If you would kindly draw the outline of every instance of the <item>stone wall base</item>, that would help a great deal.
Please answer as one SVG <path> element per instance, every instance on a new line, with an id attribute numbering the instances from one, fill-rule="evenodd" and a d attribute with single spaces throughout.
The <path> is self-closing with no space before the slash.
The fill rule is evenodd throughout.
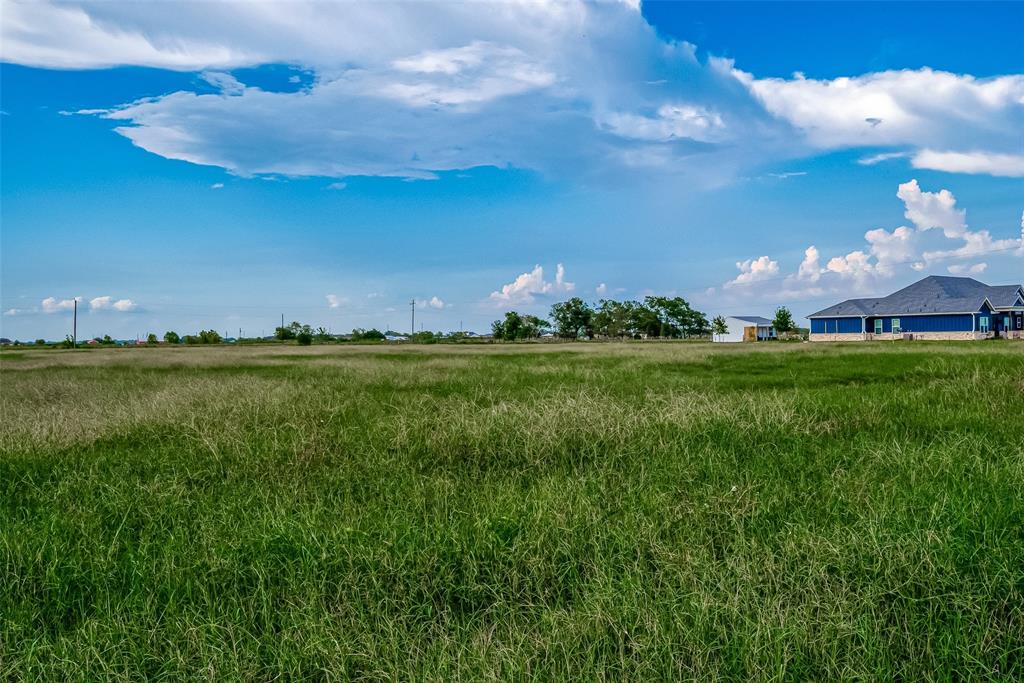
<path id="1" fill-rule="evenodd" d="M 852 341 L 864 341 L 868 335 L 861 333 L 811 333 L 809 336 L 809 341 L 814 342 L 829 342 Z"/>
<path id="2" fill-rule="evenodd" d="M 994 336 L 990 333 L 972 332 L 922 332 L 913 334 L 914 340 L 978 340 L 988 338 Z"/>
<path id="3" fill-rule="evenodd" d="M 813 342 L 871 341 L 889 341 L 902 339 L 904 335 L 896 335 L 888 334 L 876 335 L 872 333 L 813 333 L 809 335 L 809 340 Z M 912 334 L 913 340 L 941 340 L 945 341 L 956 340 L 979 340 L 994 337 L 993 333 L 969 332 L 916 332 L 907 334 Z"/>

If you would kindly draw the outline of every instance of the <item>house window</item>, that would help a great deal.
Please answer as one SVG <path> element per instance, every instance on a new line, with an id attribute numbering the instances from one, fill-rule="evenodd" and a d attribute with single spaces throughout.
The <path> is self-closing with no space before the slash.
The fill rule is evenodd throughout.
<path id="1" fill-rule="evenodd" d="M 1009 316 L 1004 316 L 1004 327 L 1003 329 L 1007 330 L 1011 329 L 1011 320 Z"/>
<path id="2" fill-rule="evenodd" d="M 894 334 L 899 334 L 901 331 L 900 322 L 900 318 L 894 318 L 891 320 L 892 332 Z"/>
<path id="3" fill-rule="evenodd" d="M 874 322 L 874 335 L 881 335 L 883 332 L 883 319 L 876 319 Z"/>
<path id="4" fill-rule="evenodd" d="M 989 333 L 989 316 L 980 316 L 979 319 L 979 328 L 982 333 Z"/>
<path id="5" fill-rule="evenodd" d="M 1022 325 L 1024 325 L 1024 316 L 1020 317 L 1017 317 L 1016 324 L 1017 329 L 1022 329 Z"/>

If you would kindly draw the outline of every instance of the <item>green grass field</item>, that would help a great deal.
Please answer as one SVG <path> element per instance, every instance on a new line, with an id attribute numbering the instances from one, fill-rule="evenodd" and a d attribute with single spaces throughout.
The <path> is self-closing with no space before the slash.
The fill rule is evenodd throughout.
<path id="1" fill-rule="evenodd" d="M 441 680 L 940 680 L 1024 678 L 1024 344 L 992 343 L 913 344 L 812 345 L 610 344 L 477 347 L 273 347 L 4 352 L 0 363 L 0 680 L 194 679 Z"/>

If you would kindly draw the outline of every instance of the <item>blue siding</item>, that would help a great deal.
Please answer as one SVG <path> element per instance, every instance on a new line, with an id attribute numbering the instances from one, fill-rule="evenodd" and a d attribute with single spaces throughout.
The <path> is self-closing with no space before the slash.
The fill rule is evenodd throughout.
<path id="1" fill-rule="evenodd" d="M 972 328 L 972 315 L 968 314 L 956 315 L 904 316 L 898 316 L 901 332 L 970 332 Z M 892 334 L 892 317 L 883 317 L 883 334 Z M 867 331 L 873 333 L 875 329 L 875 318 L 868 318 L 867 323 Z"/>
<path id="2" fill-rule="evenodd" d="M 862 324 L 860 318 L 823 318 L 823 319 L 811 319 L 811 332 L 816 334 L 827 333 L 831 334 L 836 333 L 858 333 L 862 332 Z"/>
<path id="3" fill-rule="evenodd" d="M 892 317 L 898 317 L 901 331 L 910 333 L 919 332 L 968 332 L 979 329 L 976 318 L 981 315 L 988 315 L 991 319 L 992 314 L 985 308 L 984 312 L 975 315 L 967 314 L 901 316 L 887 316 L 882 319 L 882 334 L 892 334 Z M 868 317 L 863 329 L 861 318 L 824 318 L 811 320 L 811 332 L 816 334 L 829 333 L 859 333 L 863 331 L 874 334 L 876 317 Z"/>

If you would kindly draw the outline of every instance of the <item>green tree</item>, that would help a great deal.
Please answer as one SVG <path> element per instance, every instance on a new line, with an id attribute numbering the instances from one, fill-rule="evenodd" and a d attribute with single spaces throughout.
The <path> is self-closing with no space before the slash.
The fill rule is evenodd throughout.
<path id="1" fill-rule="evenodd" d="M 523 338 L 539 338 L 550 329 L 551 325 L 549 321 L 542 319 L 537 316 L 527 314 L 522 316 L 523 326 Z"/>
<path id="2" fill-rule="evenodd" d="M 166 331 L 163 337 L 164 341 L 169 344 L 180 344 L 181 340 L 180 336 L 174 331 Z"/>
<path id="3" fill-rule="evenodd" d="M 42 346 L 46 344 L 46 340 L 44 339 L 36 339 L 34 343 L 34 344 L 38 346 Z"/>
<path id="4" fill-rule="evenodd" d="M 75 341 L 71 335 L 67 335 L 64 340 L 60 343 L 61 348 L 68 349 L 75 347 Z"/>
<path id="5" fill-rule="evenodd" d="M 711 325 L 712 333 L 720 338 L 729 332 L 728 326 L 723 316 L 719 315 L 713 319 Z"/>
<path id="6" fill-rule="evenodd" d="M 649 306 L 645 303 L 633 302 L 633 305 L 630 310 L 630 329 L 634 338 L 649 338 L 662 336 L 664 334 L 666 327 L 657 311 Z"/>
<path id="7" fill-rule="evenodd" d="M 786 306 L 781 306 L 776 309 L 772 325 L 778 334 L 782 334 L 792 331 L 795 327 L 794 321 L 791 313 Z"/>
<path id="8" fill-rule="evenodd" d="M 692 308 L 690 304 L 681 297 L 673 297 L 647 296 L 645 300 L 646 305 L 657 312 L 659 318 L 662 322 L 662 333 L 658 336 L 677 337 L 688 337 L 704 335 L 710 333 L 710 325 L 705 314 Z"/>
<path id="9" fill-rule="evenodd" d="M 104 335 L 101 340 L 100 343 L 104 345 L 111 345 L 115 344 L 115 341 L 111 338 L 109 334 L 108 335 Z"/>
<path id="10" fill-rule="evenodd" d="M 288 340 L 295 339 L 297 334 L 301 329 L 301 325 L 297 322 L 293 322 L 289 325 L 275 328 L 275 337 L 280 340 Z"/>
<path id="11" fill-rule="evenodd" d="M 352 330 L 351 337 L 352 341 L 383 341 L 386 337 L 384 333 L 374 328 L 367 330 L 357 328 Z"/>
<path id="12" fill-rule="evenodd" d="M 593 311 L 580 297 L 573 297 L 567 301 L 554 304 L 551 308 L 551 319 L 558 336 L 566 339 L 593 338 L 594 334 L 592 323 Z"/>
<path id="13" fill-rule="evenodd" d="M 296 339 L 298 344 L 302 346 L 308 346 L 312 344 L 313 338 L 313 334 L 304 329 L 299 331 L 296 335 Z"/>
<path id="14" fill-rule="evenodd" d="M 604 299 L 599 302 L 592 318 L 593 331 L 597 335 L 609 338 L 631 337 L 635 335 L 635 324 L 637 320 L 637 307 L 641 305 L 634 301 L 621 302 Z"/>
<path id="15" fill-rule="evenodd" d="M 157 336 L 153 333 L 149 333 L 147 336 L 147 344 L 154 345 L 158 343 L 158 339 Z"/>
<path id="16" fill-rule="evenodd" d="M 214 330 L 204 330 L 200 331 L 198 336 L 200 344 L 217 344 L 221 343 L 222 339 L 220 334 Z"/>
<path id="17" fill-rule="evenodd" d="M 492 334 L 497 340 L 513 341 L 540 337 L 551 325 L 547 321 L 532 315 L 522 315 L 515 311 L 508 311 L 503 320 L 497 320 L 492 323 Z"/>

